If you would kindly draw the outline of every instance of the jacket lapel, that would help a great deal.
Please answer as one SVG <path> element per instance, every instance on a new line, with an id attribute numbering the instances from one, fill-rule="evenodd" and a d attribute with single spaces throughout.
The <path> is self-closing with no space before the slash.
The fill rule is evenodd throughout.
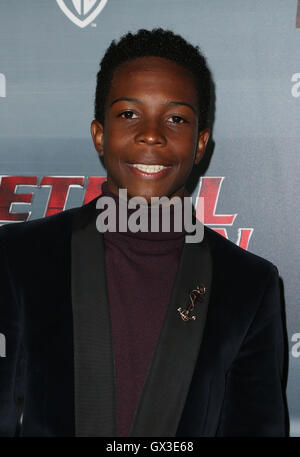
<path id="1" fill-rule="evenodd" d="M 75 418 L 75 436 L 95 436 L 99 437 L 116 436 L 116 412 L 114 366 L 111 327 L 105 272 L 104 236 L 96 230 L 96 211 L 95 204 L 96 198 L 76 212 L 73 220 L 72 237 L 72 266 L 72 286 L 74 365 Z"/>
<path id="2" fill-rule="evenodd" d="M 132 426 L 130 436 L 135 437 L 176 436 L 177 429 L 184 407 L 201 344 L 206 320 L 212 272 L 212 261 L 206 237 L 201 242 L 185 244 L 183 250 L 165 320 L 155 350 L 148 374 L 146 378 Z M 196 315 L 196 320 L 183 321 L 177 310 L 179 307 L 186 309 L 189 304 L 189 292 L 198 286 L 205 285 L 206 292 L 201 303 L 196 303 L 192 315 Z"/>
<path id="3" fill-rule="evenodd" d="M 79 209 L 74 216 L 72 234 L 72 292 L 74 356 L 75 426 L 75 436 L 117 436 L 114 363 L 111 324 L 105 270 L 104 236 L 96 230 L 96 219 L 97 211 L 95 206 L 98 197 Z M 185 243 L 182 253 L 168 309 L 143 388 L 131 427 L 130 437 L 150 436 L 175 436 L 188 393 L 201 343 L 204 330 L 209 299 L 212 271 L 212 261 L 206 237 L 199 243 Z M 207 289 L 200 303 L 196 301 L 194 310 L 190 314 L 196 316 L 195 320 L 184 321 L 178 312 L 178 308 L 186 309 L 190 303 L 189 292 L 202 284 Z"/>

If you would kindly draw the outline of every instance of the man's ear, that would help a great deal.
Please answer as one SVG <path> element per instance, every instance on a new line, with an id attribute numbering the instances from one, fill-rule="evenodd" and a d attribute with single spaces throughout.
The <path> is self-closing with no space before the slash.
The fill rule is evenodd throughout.
<path id="1" fill-rule="evenodd" d="M 199 132 L 198 139 L 197 148 L 195 156 L 194 164 L 198 164 L 200 162 L 204 155 L 205 151 L 210 135 L 210 130 L 209 128 L 205 128 Z"/>
<path id="2" fill-rule="evenodd" d="M 97 151 L 99 156 L 103 156 L 104 152 L 103 150 L 104 138 L 104 128 L 102 124 L 98 121 L 94 119 L 91 124 L 91 135 L 93 140 L 94 146 Z"/>

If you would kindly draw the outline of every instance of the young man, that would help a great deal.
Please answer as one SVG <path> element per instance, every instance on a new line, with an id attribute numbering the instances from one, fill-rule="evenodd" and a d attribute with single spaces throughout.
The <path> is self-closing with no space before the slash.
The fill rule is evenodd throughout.
<path id="1" fill-rule="evenodd" d="M 126 189 L 129 199 L 137 196 L 145 198 L 147 213 L 153 196 L 183 199 L 188 194 L 184 186 L 192 168 L 202 159 L 209 137 L 208 123 L 210 76 L 205 60 L 198 49 L 170 31 L 155 29 L 126 35 L 117 43 L 113 42 L 103 58 L 97 80 L 94 121 L 90 124 L 93 142 L 107 169 L 107 180 L 102 186 L 102 195 L 86 205 L 43 219 L 2 227 L 0 231 L 1 264 L 0 315 L 0 330 L 7 338 L 7 356 L 0 361 L 0 434 L 10 436 L 15 433 L 19 412 L 17 399 L 24 402 L 21 436 L 284 436 L 288 433 L 283 376 L 284 347 L 277 268 L 267 260 L 245 251 L 205 226 L 203 239 L 197 243 L 185 243 L 185 230 L 175 232 L 172 217 L 170 231 L 146 232 L 99 232 L 96 227 L 99 199 L 109 196 L 120 209 L 119 189 Z"/>

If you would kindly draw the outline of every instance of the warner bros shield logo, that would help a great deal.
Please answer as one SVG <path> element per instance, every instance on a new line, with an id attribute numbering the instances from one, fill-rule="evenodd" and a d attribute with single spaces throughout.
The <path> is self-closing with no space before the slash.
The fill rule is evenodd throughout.
<path id="1" fill-rule="evenodd" d="M 56 0 L 58 5 L 65 15 L 75 24 L 79 27 L 83 28 L 89 25 L 101 12 L 107 3 L 108 0 Z"/>

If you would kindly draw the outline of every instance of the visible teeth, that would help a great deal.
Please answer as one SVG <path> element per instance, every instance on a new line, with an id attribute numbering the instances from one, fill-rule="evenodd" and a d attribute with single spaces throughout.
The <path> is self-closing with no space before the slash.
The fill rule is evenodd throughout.
<path id="1" fill-rule="evenodd" d="M 163 166 L 164 165 L 153 165 L 137 164 L 133 164 L 134 167 L 142 171 L 149 172 L 149 173 L 153 173 L 158 172 L 167 167 Z"/>

